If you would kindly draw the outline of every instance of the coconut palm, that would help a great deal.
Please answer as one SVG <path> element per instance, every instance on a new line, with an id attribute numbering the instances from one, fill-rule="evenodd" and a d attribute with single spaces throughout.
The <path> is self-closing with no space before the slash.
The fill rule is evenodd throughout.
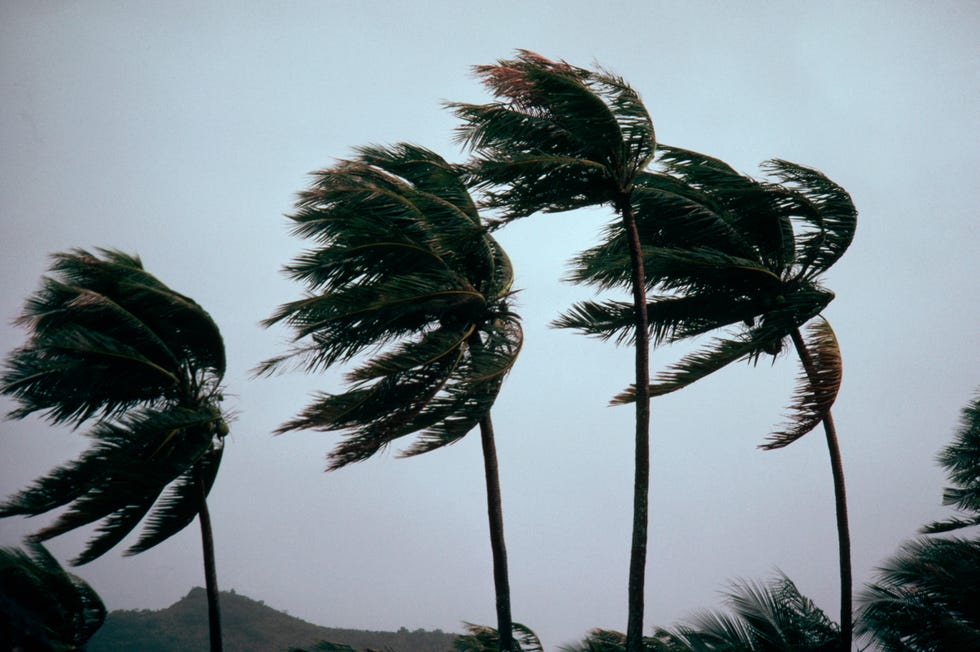
<path id="1" fill-rule="evenodd" d="M 142 533 L 126 554 L 142 553 L 177 533 L 198 517 L 201 527 L 213 651 L 221 649 L 221 641 L 212 533 L 206 500 L 217 474 L 228 429 L 220 410 L 221 382 L 225 368 L 223 343 L 216 324 L 196 302 L 176 292 L 145 271 L 139 258 L 112 250 L 75 250 L 55 255 L 50 275 L 42 279 L 42 287 L 30 298 L 17 322 L 31 333 L 26 344 L 10 353 L 0 380 L 0 391 L 20 403 L 8 416 L 19 419 L 38 411 L 54 424 L 92 425 L 87 434 L 94 444 L 77 459 L 55 469 L 0 505 L 0 517 L 41 514 L 68 505 L 55 521 L 32 536 L 33 541 L 42 541 L 99 521 L 94 536 L 72 564 L 84 564 L 106 553 L 143 522 Z"/>
<path id="2" fill-rule="evenodd" d="M 740 174 L 722 161 L 681 148 L 660 146 L 656 171 L 639 175 L 633 197 L 647 274 L 649 327 L 655 343 L 674 342 L 720 329 L 735 328 L 659 374 L 648 390 L 653 397 L 679 390 L 737 360 L 757 361 L 763 355 L 777 355 L 791 339 L 803 368 L 788 424 L 770 437 L 763 449 L 774 449 L 789 445 L 823 422 L 830 456 L 835 491 L 841 580 L 841 632 L 845 640 L 851 640 L 851 582 L 850 549 L 843 470 L 831 409 L 841 382 L 840 352 L 832 328 L 818 315 L 835 296 L 820 283 L 820 276 L 841 257 L 853 238 L 858 213 L 846 191 L 816 170 L 781 160 L 772 160 L 762 166 L 771 178 L 762 182 Z M 618 229 L 609 229 L 602 243 L 577 257 L 571 279 L 603 287 L 628 286 L 633 280 L 624 252 L 628 245 Z M 555 324 L 576 329 L 601 337 L 627 341 L 637 336 L 629 303 L 581 302 Z M 634 385 L 613 400 L 625 404 L 641 398 Z M 807 338 L 800 331 L 806 324 Z"/>
<path id="3" fill-rule="evenodd" d="M 486 190 L 486 205 L 500 209 L 503 223 L 539 212 L 559 212 L 586 206 L 610 205 L 619 217 L 617 228 L 627 245 L 632 303 L 631 320 L 635 331 L 635 385 L 640 388 L 636 395 L 634 503 L 631 554 L 629 574 L 627 639 L 630 652 L 639 652 L 642 634 L 648 514 L 649 473 L 649 403 L 647 395 L 649 364 L 644 265 L 632 200 L 636 178 L 654 157 L 656 145 L 653 124 L 639 96 L 623 79 L 603 70 L 586 70 L 521 49 L 512 59 L 474 68 L 477 75 L 498 101 L 483 105 L 458 103 L 449 105 L 465 123 L 459 128 L 459 139 L 478 154 L 472 169 L 479 186 Z"/>
<path id="4" fill-rule="evenodd" d="M 105 606 L 95 591 L 79 577 L 66 572 L 40 543 L 29 543 L 26 551 L 18 549 L 0 549 L 0 638 L 13 650 L 83 650 L 85 644 L 102 625 L 106 616 Z"/>
<path id="5" fill-rule="evenodd" d="M 280 427 L 279 432 L 306 429 L 341 432 L 344 437 L 329 455 L 329 471 L 369 458 L 395 440 L 413 434 L 419 435 L 402 455 L 417 455 L 454 443 L 479 425 L 485 466 L 498 624 L 502 649 L 511 650 L 510 601 L 496 453 L 490 410 L 521 346 L 522 334 L 517 316 L 509 308 L 513 271 L 506 254 L 488 233 L 465 186 L 461 170 L 424 148 L 403 144 L 388 148 L 370 147 L 359 150 L 357 157 L 315 174 L 314 187 L 301 193 L 293 219 L 295 233 L 317 244 L 286 267 L 288 274 L 308 287 L 307 297 L 281 306 L 265 325 L 283 322 L 295 330 L 294 349 L 261 365 L 260 374 L 296 361 L 312 372 L 369 353 L 347 376 L 348 390 L 337 394 L 320 393 L 302 413 Z"/>

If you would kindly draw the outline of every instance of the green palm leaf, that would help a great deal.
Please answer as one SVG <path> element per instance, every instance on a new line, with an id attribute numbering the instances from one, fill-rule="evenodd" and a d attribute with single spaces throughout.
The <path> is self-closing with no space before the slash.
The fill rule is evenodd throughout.
<path id="1" fill-rule="evenodd" d="M 294 260 L 286 272 L 307 285 L 309 297 L 281 306 L 266 324 L 282 322 L 294 328 L 296 345 L 289 354 L 270 360 L 258 369 L 264 374 L 297 360 L 311 371 L 349 360 L 367 351 L 378 351 L 347 374 L 350 390 L 337 394 L 319 394 L 308 408 L 279 428 L 279 432 L 308 428 L 343 432 L 344 439 L 330 456 L 332 469 L 367 458 L 400 437 L 419 432 L 420 442 L 408 450 L 413 454 L 451 443 L 473 428 L 489 410 L 499 390 L 499 381 L 513 363 L 519 348 L 520 330 L 506 303 L 514 277 L 509 261 L 484 228 L 463 182 L 464 171 L 421 147 L 401 144 L 386 148 L 374 147 L 358 149 L 358 157 L 317 174 L 313 189 L 300 196 L 294 233 L 315 240 L 319 246 Z"/>
<path id="2" fill-rule="evenodd" d="M 980 394 L 962 410 L 960 425 L 953 442 L 942 450 L 937 460 L 946 470 L 952 485 L 944 490 L 943 504 L 956 508 L 963 516 L 931 524 L 923 528 L 923 532 L 930 533 L 946 532 L 980 524 L 980 444 Z"/>

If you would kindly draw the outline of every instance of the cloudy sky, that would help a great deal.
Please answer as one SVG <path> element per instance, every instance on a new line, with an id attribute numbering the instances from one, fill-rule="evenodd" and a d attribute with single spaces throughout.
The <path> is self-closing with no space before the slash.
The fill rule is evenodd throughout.
<path id="1" fill-rule="evenodd" d="M 250 379 L 249 369 L 285 347 L 286 331 L 260 329 L 258 322 L 301 291 L 278 271 L 301 247 L 283 219 L 308 175 L 363 144 L 410 140 L 462 160 L 443 101 L 487 100 L 468 69 L 526 48 L 585 67 L 597 62 L 625 76 L 646 100 L 661 142 L 712 153 L 748 174 L 774 156 L 819 168 L 850 191 L 861 213 L 855 244 L 825 279 L 838 297 L 825 312 L 841 342 L 846 378 L 835 409 L 848 483 L 857 586 L 922 523 L 945 514 L 939 502 L 945 477 L 933 461 L 980 381 L 980 241 L 977 226 L 979 4 L 972 2 L 516 2 L 89 2 L 0 2 L 0 320 L 0 351 L 20 345 L 25 334 L 9 325 L 49 264 L 49 254 L 74 247 L 113 247 L 140 254 L 149 271 L 206 307 L 224 331 L 229 359 L 228 402 L 237 415 L 212 500 L 220 584 L 321 625 L 374 629 L 433 628 L 458 631 L 462 621 L 493 624 L 494 610 L 480 448 L 475 433 L 454 447 L 405 461 L 390 453 L 336 473 L 322 473 L 334 436 L 307 432 L 273 438 L 269 433 L 303 406 L 312 390 L 337 388 L 337 374 Z M 570 255 L 590 245 L 610 215 L 600 210 L 526 219 L 499 234 L 515 263 L 527 343 L 495 409 L 515 618 L 538 631 L 549 649 L 581 638 L 592 626 L 624 629 L 632 480 L 632 410 L 605 405 L 631 378 L 631 351 L 546 327 L 560 311 L 591 292 L 559 282 Z M 647 625 L 671 623 L 717 601 L 729 578 L 765 578 L 779 567 L 836 619 L 836 541 L 829 464 L 820 432 L 776 453 L 755 448 L 784 415 L 797 371 L 791 357 L 733 368 L 654 403 Z M 114 551 L 79 570 L 112 608 L 164 608 L 203 582 L 196 526 L 135 559 Z M 0 438 L 0 494 L 8 495 L 84 449 L 82 436 L 33 420 L 3 423 Z M 14 545 L 48 518 L 0 521 L 0 545 Z M 63 560 L 80 552 L 86 533 L 54 540 L 49 547 Z M 654 352 L 654 372 L 684 353 L 677 347 Z"/>

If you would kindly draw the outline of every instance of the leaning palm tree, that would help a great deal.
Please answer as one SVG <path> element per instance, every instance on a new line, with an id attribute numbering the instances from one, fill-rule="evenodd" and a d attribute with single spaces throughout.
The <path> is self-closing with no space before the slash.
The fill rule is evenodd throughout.
<path id="1" fill-rule="evenodd" d="M 290 276 L 308 287 L 308 297 L 281 306 L 265 325 L 283 322 L 295 330 L 295 346 L 289 353 L 262 364 L 258 373 L 269 372 L 296 360 L 312 371 L 350 360 L 365 352 L 373 353 L 347 374 L 348 390 L 337 394 L 320 393 L 302 413 L 279 428 L 279 432 L 306 429 L 341 432 L 344 438 L 329 455 L 329 471 L 369 458 L 395 440 L 415 433 L 419 435 L 403 454 L 410 457 L 452 444 L 479 425 L 484 459 L 500 646 L 503 651 L 512 648 L 509 583 L 491 408 L 522 344 L 522 331 L 509 303 L 513 278 L 511 263 L 497 242 L 490 237 L 463 182 L 463 172 L 426 148 L 403 144 L 388 148 L 362 148 L 357 157 L 315 174 L 314 186 L 301 194 L 293 219 L 295 234 L 313 240 L 317 245 L 285 268 Z"/>
<path id="2" fill-rule="evenodd" d="M 40 543 L 30 543 L 25 551 L 18 549 L 0 549 L 0 638 L 13 650 L 83 650 L 85 644 L 103 624 L 106 616 L 106 609 L 100 597 L 84 580 L 67 572 Z"/>
<path id="3" fill-rule="evenodd" d="M 833 330 L 819 315 L 835 295 L 820 284 L 820 276 L 841 257 L 852 241 L 858 213 L 846 191 L 816 170 L 778 159 L 763 164 L 771 179 L 759 181 L 740 174 L 717 159 L 679 148 L 660 146 L 658 169 L 637 178 L 634 200 L 649 289 L 649 327 L 655 343 L 672 342 L 727 328 L 733 330 L 659 374 L 647 391 L 653 397 L 679 390 L 737 360 L 757 361 L 762 355 L 777 355 L 791 339 L 803 368 L 788 425 L 772 435 L 763 448 L 774 449 L 789 445 L 823 422 L 835 488 L 841 584 L 841 633 L 846 645 L 851 636 L 851 564 L 843 469 L 831 410 L 841 382 L 841 357 Z M 632 283 L 631 270 L 623 258 L 627 244 L 618 230 L 610 229 L 604 242 L 576 258 L 572 280 L 609 288 Z M 627 341 L 638 336 L 626 302 L 581 302 L 555 324 L 576 329 L 601 337 Z M 614 399 L 614 404 L 641 400 L 635 385 Z M 800 332 L 806 326 L 808 339 Z"/>
<path id="4" fill-rule="evenodd" d="M 631 317 L 635 333 L 635 385 L 640 388 L 636 395 L 634 502 L 628 593 L 628 650 L 639 652 L 642 635 L 649 493 L 649 352 L 644 265 L 633 205 L 633 193 L 637 177 L 654 157 L 656 145 L 653 123 L 638 95 L 623 79 L 603 70 L 586 70 L 521 49 L 513 59 L 474 68 L 477 75 L 498 101 L 481 105 L 457 103 L 450 105 L 465 122 L 459 129 L 459 139 L 479 155 L 472 169 L 478 184 L 486 190 L 486 205 L 501 209 L 503 223 L 539 212 L 559 212 L 587 206 L 610 205 L 619 217 L 616 228 L 627 245 L 630 285 L 633 299 Z"/>
<path id="5" fill-rule="evenodd" d="M 55 469 L 0 505 L 0 517 L 41 514 L 68 505 L 55 521 L 32 536 L 32 541 L 43 541 L 98 521 L 96 533 L 72 564 L 86 564 L 107 552 L 144 521 L 141 535 L 126 554 L 145 552 L 180 531 L 197 517 L 200 521 L 211 630 L 211 650 L 222 649 L 213 543 L 206 498 L 216 478 L 228 429 L 219 407 L 225 360 L 222 338 L 213 320 L 195 301 L 175 292 L 145 270 L 139 258 L 112 250 L 75 250 L 55 255 L 51 275 L 43 279 L 41 289 L 28 300 L 17 322 L 31 332 L 27 343 L 10 353 L 0 379 L 0 392 L 14 398 L 20 405 L 8 416 L 18 419 L 39 412 L 54 424 L 92 425 L 87 434 L 94 444 L 76 460 Z"/>

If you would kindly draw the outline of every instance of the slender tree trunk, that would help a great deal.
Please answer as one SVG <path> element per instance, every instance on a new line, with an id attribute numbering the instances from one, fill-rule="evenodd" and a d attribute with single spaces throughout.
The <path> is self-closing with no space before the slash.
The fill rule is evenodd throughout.
<path id="1" fill-rule="evenodd" d="M 635 334 L 635 383 L 636 387 L 635 422 L 635 467 L 632 542 L 628 584 L 628 612 L 626 652 L 641 652 L 643 627 L 646 556 L 647 556 L 648 500 L 650 477 L 650 458 L 649 335 L 644 271 L 639 236 L 629 195 L 623 195 L 618 204 L 628 241 L 632 267 L 632 290 L 634 306 Z"/>
<path id="2" fill-rule="evenodd" d="M 206 500 L 207 496 L 207 490 L 203 478 L 198 477 L 198 482 L 200 503 L 198 514 L 201 530 L 209 621 L 210 645 L 211 652 L 222 652 L 223 648 L 220 619 L 219 598 L 215 563 L 213 538 L 210 518 Z"/>
<path id="3" fill-rule="evenodd" d="M 497 623 L 499 646 L 500 652 L 510 652 L 513 648 L 512 618 L 511 613 L 509 579 L 503 526 L 502 507 L 497 459 L 492 422 L 489 413 L 480 420 L 480 429 L 485 471 L 487 494 L 487 503 L 496 601 Z"/>
<path id="4" fill-rule="evenodd" d="M 850 540 L 843 467 L 840 449 L 832 414 L 829 410 L 822 419 L 830 458 L 835 495 L 839 553 L 841 651 L 846 652 L 851 649 L 853 634 L 852 605 L 852 578 Z M 799 329 L 795 329 L 791 334 L 794 344 L 808 377 L 814 378 L 816 371 Z"/>

